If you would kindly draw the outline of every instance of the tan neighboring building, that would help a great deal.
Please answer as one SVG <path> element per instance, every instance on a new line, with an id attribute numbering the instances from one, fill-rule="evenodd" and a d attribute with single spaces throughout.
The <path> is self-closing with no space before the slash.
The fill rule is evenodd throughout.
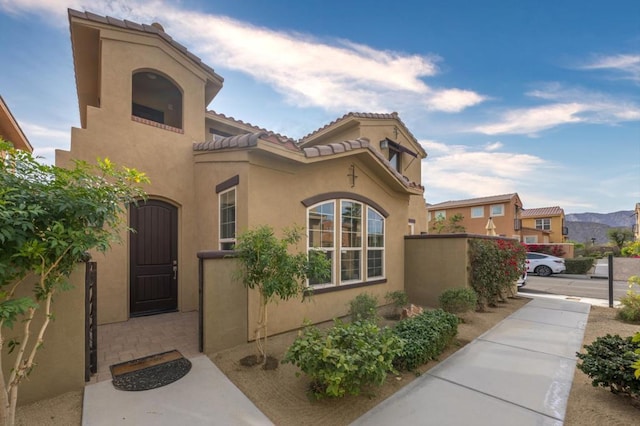
<path id="1" fill-rule="evenodd" d="M 16 149 L 18 149 L 29 152 L 34 151 L 29 141 L 16 120 L 2 97 L 0 95 L 0 138 L 12 143 Z"/>
<path id="2" fill-rule="evenodd" d="M 635 223 L 633 227 L 635 241 L 640 241 L 640 203 L 636 203 L 634 212 L 635 218 Z"/>
<path id="3" fill-rule="evenodd" d="M 448 220 L 456 214 L 462 215 L 463 219 L 459 224 L 464 227 L 466 233 L 486 235 L 487 231 L 486 227 L 490 217 L 495 225 L 495 233 L 498 235 L 521 240 L 522 232 L 521 227 L 522 203 L 517 193 L 506 194 L 462 200 L 450 201 L 436 204 L 428 205 L 428 224 L 429 232 L 432 233 L 435 220 L 440 217 Z"/>
<path id="4" fill-rule="evenodd" d="M 567 236 L 568 232 L 566 227 L 564 210 L 558 206 L 547 207 L 528 209 L 524 210 L 521 215 L 522 221 L 522 228 L 523 242 L 528 244 L 549 243 L 563 243 L 567 241 Z"/>
<path id="5" fill-rule="evenodd" d="M 72 129 L 70 151 L 56 151 L 56 165 L 65 166 L 74 158 L 93 162 L 98 157 L 107 157 L 117 164 L 133 167 L 148 174 L 151 182 L 146 188 L 150 200 L 130 208 L 128 223 L 138 232 L 123 236 L 123 243 L 95 259 L 98 263 L 98 323 L 122 322 L 133 316 L 198 309 L 199 293 L 198 252 L 232 249 L 237 233 L 261 225 L 270 225 L 278 232 L 286 226 L 299 225 L 307 230 L 309 240 L 300 250 L 322 250 L 332 262 L 332 276 L 327 282 L 309 283 L 316 289 L 313 303 L 279 304 L 269 311 L 271 333 L 299 327 L 304 316 L 318 323 L 346 313 L 348 301 L 365 290 L 383 302 L 386 292 L 404 289 L 404 235 L 426 231 L 426 210 L 421 183 L 421 161 L 427 155 L 396 113 L 384 114 L 349 113 L 298 141 L 206 109 L 222 87 L 223 78 L 164 32 L 160 24 L 145 25 L 69 10 L 69 14 L 81 127 Z M 511 208 L 505 203 L 505 216 Z"/>

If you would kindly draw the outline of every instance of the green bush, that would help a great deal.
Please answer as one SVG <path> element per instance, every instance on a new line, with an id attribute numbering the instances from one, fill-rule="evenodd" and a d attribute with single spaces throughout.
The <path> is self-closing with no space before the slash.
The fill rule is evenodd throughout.
<path id="1" fill-rule="evenodd" d="M 388 302 L 393 304 L 396 308 L 401 308 L 408 304 L 408 295 L 403 291 L 394 291 L 392 292 L 388 292 L 385 296 L 385 298 Z"/>
<path id="2" fill-rule="evenodd" d="M 570 274 L 586 274 L 592 267 L 594 263 L 594 258 L 590 257 L 581 257 L 583 258 L 565 259 L 565 263 L 566 269 L 565 273 Z"/>
<path id="3" fill-rule="evenodd" d="M 621 249 L 621 255 L 625 257 L 640 257 L 640 241 L 636 241 L 634 242 L 629 244 Z"/>
<path id="4" fill-rule="evenodd" d="M 457 334 L 458 318 L 454 315 L 439 309 L 431 311 L 426 311 L 417 316 L 400 321 L 392 331 L 405 342 L 399 356 L 394 361 L 394 366 L 399 369 L 411 371 L 439 355 L 449 344 Z"/>
<path id="5" fill-rule="evenodd" d="M 334 327 L 328 329 L 325 336 L 317 327 L 310 326 L 301 331 L 292 345 L 288 350 L 282 362 L 295 364 L 312 380 L 310 391 L 316 398 L 329 397 L 341 397 L 347 394 L 358 395 L 364 387 L 374 384 L 382 386 L 388 371 L 394 371 L 393 362 L 405 343 L 387 327 L 381 329 L 370 321 L 358 321 L 346 324 L 336 319 Z"/>
<path id="6" fill-rule="evenodd" d="M 640 348 L 640 343 L 632 341 L 632 336 L 623 338 L 618 335 L 612 336 L 608 334 L 606 336 L 597 338 L 591 345 L 585 345 L 586 353 L 577 353 L 577 357 L 583 361 L 576 366 L 591 378 L 593 387 L 601 386 L 610 389 L 612 393 L 628 395 L 636 399 L 640 397 L 640 380 L 635 379 L 633 364 L 640 360 L 640 355 L 634 352 Z"/>
<path id="7" fill-rule="evenodd" d="M 465 312 L 476 309 L 477 303 L 477 295 L 473 289 L 464 287 L 465 288 L 451 288 L 444 291 L 439 298 L 440 305 L 444 311 L 456 314 Z"/>
<path id="8" fill-rule="evenodd" d="M 378 301 L 375 296 L 365 293 L 361 293 L 349 302 L 350 308 L 349 313 L 353 322 L 360 320 L 374 320 L 377 316 L 377 309 Z"/>
<path id="9" fill-rule="evenodd" d="M 626 295 L 619 299 L 622 306 L 618 311 L 617 316 L 621 319 L 628 322 L 640 322 L 640 293 L 635 292 L 632 287 L 635 285 L 640 285 L 640 277 L 636 276 L 629 277 L 629 289 Z"/>

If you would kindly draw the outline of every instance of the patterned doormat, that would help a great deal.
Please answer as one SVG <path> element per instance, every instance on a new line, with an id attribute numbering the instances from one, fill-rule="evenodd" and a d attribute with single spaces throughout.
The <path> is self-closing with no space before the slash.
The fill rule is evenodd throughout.
<path id="1" fill-rule="evenodd" d="M 191 363 L 188 359 L 184 358 L 180 352 L 176 350 L 172 350 L 117 364 L 111 365 L 110 369 L 113 379 L 113 386 L 118 389 L 126 391 L 140 391 L 152 389 L 167 385 L 185 376 L 191 370 Z"/>

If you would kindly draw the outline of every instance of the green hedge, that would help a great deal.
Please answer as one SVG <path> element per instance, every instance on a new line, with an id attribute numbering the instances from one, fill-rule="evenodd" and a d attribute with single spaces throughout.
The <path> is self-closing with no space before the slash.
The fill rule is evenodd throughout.
<path id="1" fill-rule="evenodd" d="M 404 342 L 404 346 L 393 362 L 394 366 L 399 369 L 411 371 L 439 355 L 449 344 L 457 334 L 459 319 L 454 315 L 440 309 L 431 311 L 426 311 L 417 316 L 400 321 L 393 330 Z"/>
<path id="2" fill-rule="evenodd" d="M 583 257 L 585 258 L 565 259 L 565 263 L 566 269 L 565 273 L 570 274 L 586 274 L 592 267 L 594 263 L 594 258 L 590 257 Z"/>

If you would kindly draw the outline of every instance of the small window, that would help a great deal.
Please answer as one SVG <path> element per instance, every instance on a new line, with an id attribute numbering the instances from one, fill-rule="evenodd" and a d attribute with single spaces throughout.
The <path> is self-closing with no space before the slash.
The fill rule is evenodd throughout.
<path id="1" fill-rule="evenodd" d="M 389 161 L 392 167 L 399 172 L 402 172 L 401 155 L 401 151 L 395 148 L 396 147 L 389 146 Z"/>
<path id="2" fill-rule="evenodd" d="M 551 228 L 551 219 L 549 218 L 543 218 L 541 219 L 536 219 L 535 224 L 536 229 L 545 230 L 550 230 Z"/>
<path id="3" fill-rule="evenodd" d="M 235 188 L 219 193 L 219 203 L 220 211 L 219 221 L 220 223 L 219 232 L 220 250 L 232 250 L 235 244 L 236 230 L 236 192 Z"/>
<path id="4" fill-rule="evenodd" d="M 479 206 L 481 207 L 472 207 L 471 210 L 471 218 L 480 218 L 484 217 L 484 206 Z"/>
<path id="5" fill-rule="evenodd" d="M 534 244 L 538 242 L 537 236 L 533 235 L 535 236 L 524 236 L 524 243 L 527 244 Z M 536 257 L 529 257 L 528 255 L 528 258 L 538 258 Z"/>
<path id="6" fill-rule="evenodd" d="M 437 211 L 434 213 L 435 217 L 436 220 L 441 219 L 446 219 L 446 210 L 440 210 L 442 211 Z"/>
<path id="7" fill-rule="evenodd" d="M 491 205 L 490 209 L 491 213 L 490 216 L 504 216 L 504 205 L 502 204 L 499 204 L 495 205 Z"/>

